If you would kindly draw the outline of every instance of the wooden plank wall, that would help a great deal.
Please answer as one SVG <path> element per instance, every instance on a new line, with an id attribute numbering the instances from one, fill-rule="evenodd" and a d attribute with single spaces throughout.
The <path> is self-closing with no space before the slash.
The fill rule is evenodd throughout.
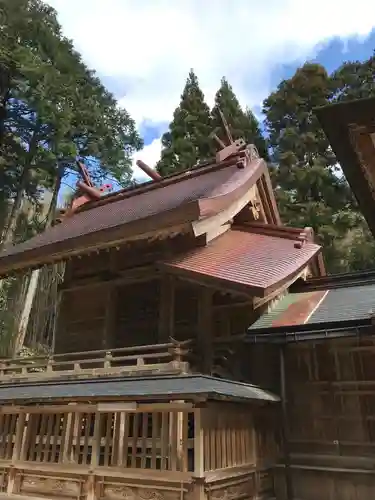
<path id="1" fill-rule="evenodd" d="M 274 423 L 272 419 L 272 408 L 261 409 L 255 406 L 226 403 L 211 403 L 202 413 L 204 444 L 204 467 L 207 477 L 208 489 L 214 491 L 216 495 L 220 492 L 224 495 L 232 494 L 234 498 L 274 498 L 273 469 L 278 456 Z M 229 471 L 233 471 L 231 475 Z"/>
<path id="2" fill-rule="evenodd" d="M 2 490 L 8 494 L 19 494 L 32 497 L 104 499 L 113 497 L 115 491 L 122 496 L 126 492 L 142 496 L 138 489 L 148 490 L 144 494 L 155 491 L 170 498 L 168 491 L 175 492 L 171 497 L 201 500 L 221 496 L 230 491 L 232 499 L 273 498 L 273 485 L 271 468 L 265 466 L 271 455 L 259 430 L 257 418 L 253 418 L 254 407 L 224 403 L 210 404 L 207 408 L 179 410 L 183 406 L 183 402 L 168 411 L 166 404 L 159 405 L 160 411 L 92 411 L 89 404 L 79 404 L 74 412 L 61 405 L 53 412 L 53 407 L 33 407 L 32 411 L 24 408 L 17 413 L 2 414 L 0 424 L 0 473 L 3 477 Z M 195 484 L 194 477 L 203 479 Z"/>
<path id="3" fill-rule="evenodd" d="M 227 404 L 225 410 L 219 405 L 211 404 L 204 412 L 204 465 L 205 471 L 209 471 L 246 465 L 255 465 L 257 460 L 256 441 L 256 433 L 252 415 L 240 406 Z"/>
<path id="4" fill-rule="evenodd" d="M 288 409 L 291 459 L 296 498 L 304 500 L 343 499 L 355 499 L 366 500 L 374 497 L 375 485 L 375 472 L 373 466 L 375 458 L 375 345 L 372 338 L 357 340 L 351 339 L 326 341 L 319 343 L 301 343 L 288 347 L 286 355 Z"/>
<path id="5" fill-rule="evenodd" d="M 242 334 L 255 317 L 252 299 L 215 290 L 172 276 L 164 275 L 156 272 L 155 268 L 138 266 L 121 271 L 122 267 L 131 265 L 136 257 L 120 249 L 114 253 L 106 252 L 80 259 L 73 259 L 67 266 L 66 281 L 63 286 L 54 345 L 56 354 L 151 344 L 168 341 L 170 337 L 180 341 L 191 339 L 197 340 L 196 347 L 196 361 L 194 368 L 206 373 L 211 373 L 218 360 L 214 360 L 212 344 L 214 339 Z M 108 273 L 111 267 L 120 272 L 121 278 L 103 281 L 103 274 Z M 139 250 L 138 259 L 149 261 L 153 254 L 144 254 Z"/>
<path id="6" fill-rule="evenodd" d="M 15 415 L 2 415 L 3 422 L 0 444 L 0 460 L 12 459 L 15 443 L 20 440 L 19 460 L 49 464 L 67 464 L 148 469 L 187 472 L 192 466 L 192 462 L 188 460 L 189 451 L 193 446 L 192 437 L 189 433 L 189 425 L 190 413 L 172 412 L 153 412 L 149 413 L 129 412 L 88 413 L 66 412 L 57 414 L 45 413 L 38 413 Z M 17 434 L 17 422 L 21 419 L 25 419 L 25 429 L 22 435 Z M 181 444 L 181 452 L 178 456 L 178 425 L 182 425 Z"/>

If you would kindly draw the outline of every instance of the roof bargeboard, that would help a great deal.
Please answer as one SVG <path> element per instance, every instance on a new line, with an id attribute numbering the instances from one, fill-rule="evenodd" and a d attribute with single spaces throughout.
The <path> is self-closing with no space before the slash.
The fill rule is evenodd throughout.
<path id="1" fill-rule="evenodd" d="M 343 102 L 322 107 L 315 110 L 317 116 L 346 177 L 349 184 L 358 202 L 360 208 L 374 236 L 375 236 L 375 109 L 375 98 L 363 99 Z"/>

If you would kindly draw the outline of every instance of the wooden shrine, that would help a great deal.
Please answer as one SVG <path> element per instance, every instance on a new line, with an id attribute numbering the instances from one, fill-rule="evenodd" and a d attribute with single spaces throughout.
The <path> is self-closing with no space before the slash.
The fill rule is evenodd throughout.
<path id="1" fill-rule="evenodd" d="M 57 225 L 23 243 L 0 253 L 0 274 L 4 276 L 65 262 L 65 274 L 56 308 L 53 350 L 48 357 L 2 360 L 0 367 L 0 498 L 97 499 L 189 499 L 274 499 L 273 469 L 280 453 L 278 396 L 251 383 L 258 363 L 233 363 L 233 346 L 238 338 L 294 281 L 325 275 L 320 247 L 314 243 L 311 230 L 282 227 L 266 166 L 253 147 L 236 140 L 219 152 L 216 159 L 183 173 L 163 178 L 141 163 L 153 181 L 105 196 L 91 183 L 84 168 L 79 197 Z"/>
<path id="2" fill-rule="evenodd" d="M 151 182 L 110 194 L 94 186 L 83 166 L 79 196 L 53 228 L 0 254 L 0 277 L 63 263 L 66 269 L 56 305 L 53 347 L 49 356 L 0 360 L 0 498 L 77 500 L 158 499 L 294 499 L 303 500 L 373 498 L 373 385 L 373 282 L 370 273 L 326 278 L 321 252 L 310 229 L 287 228 L 281 224 L 266 165 L 252 145 L 231 141 L 213 159 L 188 171 L 163 178 L 141 162 L 140 166 L 151 176 Z M 329 125 L 329 109 L 317 111 L 357 197 L 371 201 L 373 119 L 351 104 L 350 109 L 334 108 L 336 128 Z M 371 228 L 373 211 L 362 208 Z M 358 162 L 362 177 L 354 171 Z"/>

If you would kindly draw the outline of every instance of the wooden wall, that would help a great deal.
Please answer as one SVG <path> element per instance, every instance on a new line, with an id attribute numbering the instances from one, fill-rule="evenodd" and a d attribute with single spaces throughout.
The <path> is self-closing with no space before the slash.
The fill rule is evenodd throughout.
<path id="1" fill-rule="evenodd" d="M 177 499 L 209 500 L 229 495 L 231 499 L 271 499 L 274 495 L 271 465 L 276 457 L 272 427 L 265 429 L 259 418 L 268 413 L 269 409 L 223 402 L 211 403 L 202 408 L 193 408 L 190 403 L 172 403 L 148 404 L 146 410 L 125 411 L 106 408 L 98 412 L 100 403 L 82 403 L 74 405 L 24 407 L 17 413 L 9 406 L 0 418 L 0 479 L 0 492 L 36 497 L 61 498 L 78 498 L 94 500 L 120 498 L 131 495 L 135 498 L 158 498 L 170 497 L 170 491 L 174 491 Z M 142 489 L 145 496 L 137 489 Z"/>
<path id="2" fill-rule="evenodd" d="M 286 353 L 286 362 L 287 408 L 289 424 L 289 447 L 292 465 L 291 470 L 296 498 L 303 500 L 346 499 L 368 500 L 374 498 L 375 486 L 375 474 L 373 465 L 375 460 L 375 344 L 371 338 L 365 339 L 359 340 L 352 339 L 325 341 L 318 343 L 301 343 L 288 346 Z M 284 474 L 280 471 L 280 479 Z"/>
<path id="3" fill-rule="evenodd" d="M 54 346 L 55 353 L 81 352 L 98 349 L 102 349 L 167 342 L 172 337 L 177 340 L 196 339 L 196 369 L 211 373 L 215 365 L 220 364 L 221 352 L 215 360 L 212 344 L 215 339 L 243 334 L 258 315 L 254 312 L 252 298 L 233 295 L 228 292 L 211 289 L 173 276 L 164 275 L 156 270 L 155 262 L 165 251 L 166 243 L 157 242 L 149 247 L 137 243 L 132 250 L 124 248 L 73 259 L 67 264 L 65 281 L 61 291 L 60 304 Z M 182 246 L 182 240 L 176 237 L 175 247 Z M 172 243 L 168 249 L 169 253 L 174 250 Z"/>
<path id="4" fill-rule="evenodd" d="M 229 403 L 211 403 L 202 412 L 204 446 L 203 451 L 208 497 L 221 498 L 274 498 L 273 468 L 279 453 L 276 441 L 274 421 L 272 422 L 273 409 L 268 406 L 262 408 L 255 405 L 244 405 Z"/>

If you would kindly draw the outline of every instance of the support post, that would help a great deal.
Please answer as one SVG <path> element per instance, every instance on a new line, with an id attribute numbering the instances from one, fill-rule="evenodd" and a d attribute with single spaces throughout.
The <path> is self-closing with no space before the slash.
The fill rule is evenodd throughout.
<path id="1" fill-rule="evenodd" d="M 105 318 L 103 330 L 102 349 L 111 349 L 115 347 L 115 334 L 114 329 L 115 325 L 116 305 L 116 289 L 114 285 L 110 285 L 106 292 L 106 305 Z"/>
<path id="2" fill-rule="evenodd" d="M 56 354 L 56 337 L 58 333 L 59 329 L 61 332 L 61 328 L 59 328 L 59 317 L 62 305 L 63 296 L 63 292 L 62 290 L 58 288 L 57 290 L 57 294 L 56 301 L 54 307 L 53 329 L 52 334 L 52 354 Z"/>
<path id="3" fill-rule="evenodd" d="M 196 408 L 194 411 L 194 480 L 194 500 L 202 500 L 205 498 L 204 485 L 204 478 L 205 474 L 204 465 L 204 439 L 203 410 L 200 408 Z"/>
<path id="4" fill-rule="evenodd" d="M 289 500 L 294 500 L 293 484 L 289 446 L 290 437 L 289 436 L 289 428 L 287 408 L 286 376 L 285 363 L 285 352 L 286 346 L 281 345 L 279 350 L 280 360 L 280 390 L 281 396 L 282 418 L 282 439 L 285 468 L 285 482 L 287 498 Z"/>
<path id="5" fill-rule="evenodd" d="M 203 286 L 200 291 L 198 307 L 198 350 L 202 365 L 201 366 L 202 373 L 211 374 L 213 366 L 213 337 L 212 314 L 212 305 L 213 291 Z"/>
<path id="6" fill-rule="evenodd" d="M 167 275 L 163 275 L 161 281 L 161 288 L 159 316 L 159 323 L 158 334 L 159 342 L 163 343 L 168 341 L 170 337 L 174 337 L 174 325 L 175 295 L 175 286 L 174 277 Z"/>

